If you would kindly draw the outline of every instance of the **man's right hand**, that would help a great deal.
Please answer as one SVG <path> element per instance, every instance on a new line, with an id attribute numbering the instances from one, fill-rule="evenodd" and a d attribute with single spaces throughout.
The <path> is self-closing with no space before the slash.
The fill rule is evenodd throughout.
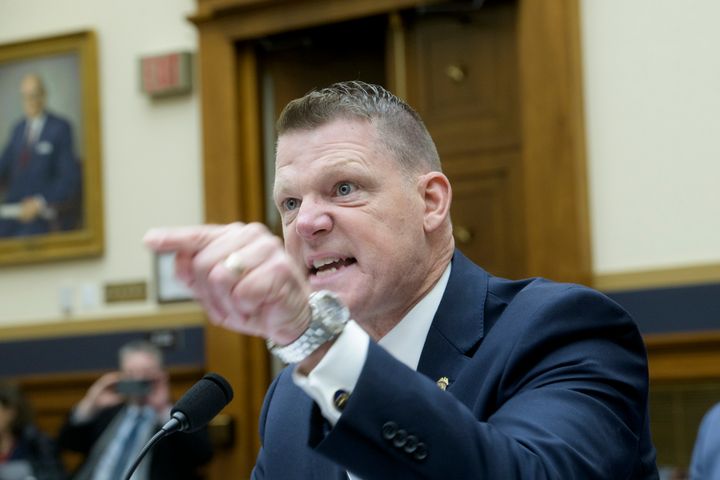
<path id="1" fill-rule="evenodd" d="M 147 246 L 157 252 L 176 252 L 176 275 L 185 282 L 208 312 L 211 321 L 215 324 L 234 331 L 269 339 L 280 345 L 288 344 L 300 336 L 307 327 L 310 317 L 308 298 L 311 290 L 305 273 L 286 253 L 281 240 L 270 232 L 265 226 L 258 223 L 248 224 L 235 223 L 227 225 L 208 225 L 189 227 L 154 229 L 146 234 L 144 241 Z"/>
<path id="2" fill-rule="evenodd" d="M 91 385 L 86 394 L 75 409 L 74 416 L 76 421 L 84 421 L 90 419 L 100 410 L 117 405 L 123 402 L 124 398 L 115 391 L 115 387 L 122 377 L 121 372 L 110 372 L 102 376 Z"/>

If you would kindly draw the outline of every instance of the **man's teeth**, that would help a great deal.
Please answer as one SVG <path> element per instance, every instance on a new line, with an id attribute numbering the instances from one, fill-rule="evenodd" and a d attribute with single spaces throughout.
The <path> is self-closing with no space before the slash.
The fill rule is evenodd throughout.
<path id="1" fill-rule="evenodd" d="M 341 268 L 347 266 L 347 262 L 348 260 L 336 257 L 327 257 L 325 258 L 319 259 L 312 261 L 314 275 L 319 276 L 324 276 L 332 274 L 336 272 Z"/>
<path id="2" fill-rule="evenodd" d="M 316 274 L 317 277 L 322 276 L 330 274 L 336 272 L 337 269 L 334 267 L 329 268 L 324 270 L 318 270 Z"/>
<path id="3" fill-rule="evenodd" d="M 341 258 L 327 258 L 323 259 L 315 260 L 313 262 L 313 267 L 317 269 L 329 264 L 340 262 Z"/>

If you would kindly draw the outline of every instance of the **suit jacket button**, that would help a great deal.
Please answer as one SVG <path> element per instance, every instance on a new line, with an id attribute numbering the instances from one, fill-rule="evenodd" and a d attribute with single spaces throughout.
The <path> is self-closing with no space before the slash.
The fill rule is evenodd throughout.
<path id="1" fill-rule="evenodd" d="M 415 450 L 413 454 L 414 459 L 418 461 L 423 461 L 427 458 L 428 454 L 428 452 L 426 446 L 423 442 L 419 442 L 417 445 Z"/>
<path id="2" fill-rule="evenodd" d="M 419 442 L 417 437 L 413 435 L 408 435 L 406 440 L 405 443 L 404 448 L 405 452 L 412 454 L 415 451 L 417 447 Z"/>
<path id="3" fill-rule="evenodd" d="M 393 444 L 394 446 L 399 448 L 403 447 L 406 443 L 407 437 L 407 431 L 403 429 L 399 429 L 396 433 L 395 437 L 393 439 Z"/>
<path id="4" fill-rule="evenodd" d="M 350 395 L 347 391 L 343 390 L 337 390 L 334 394 L 333 398 L 333 402 L 336 409 L 340 411 L 343 411 L 350 397 Z"/>
<path id="5" fill-rule="evenodd" d="M 382 436 L 387 440 L 392 440 L 395 436 L 398 430 L 398 426 L 395 422 L 389 421 L 383 425 L 382 430 Z"/>

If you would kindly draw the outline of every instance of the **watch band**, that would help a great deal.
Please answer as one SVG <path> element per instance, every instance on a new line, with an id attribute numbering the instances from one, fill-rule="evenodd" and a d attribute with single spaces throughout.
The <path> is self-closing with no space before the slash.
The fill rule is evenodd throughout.
<path id="1" fill-rule="evenodd" d="M 322 290 L 310 294 L 309 303 L 311 311 L 311 319 L 307 329 L 293 342 L 285 346 L 279 346 L 270 340 L 266 340 L 269 350 L 286 364 L 297 363 L 303 360 L 322 345 L 338 336 L 343 330 L 350 318 L 349 310 L 335 293 L 327 290 Z"/>

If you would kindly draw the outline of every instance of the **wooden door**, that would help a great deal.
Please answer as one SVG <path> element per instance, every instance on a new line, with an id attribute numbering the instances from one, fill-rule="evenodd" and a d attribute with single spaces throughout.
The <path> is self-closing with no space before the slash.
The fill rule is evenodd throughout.
<path id="1" fill-rule="evenodd" d="M 407 78 L 408 102 L 418 110 L 435 140 L 445 171 L 453 186 L 453 206 L 451 212 L 457 246 L 470 258 L 494 274 L 509 277 L 526 276 L 522 190 L 521 133 L 519 125 L 518 65 L 516 19 L 517 7 L 511 2 L 489 4 L 475 10 L 432 12 L 407 16 Z"/>

